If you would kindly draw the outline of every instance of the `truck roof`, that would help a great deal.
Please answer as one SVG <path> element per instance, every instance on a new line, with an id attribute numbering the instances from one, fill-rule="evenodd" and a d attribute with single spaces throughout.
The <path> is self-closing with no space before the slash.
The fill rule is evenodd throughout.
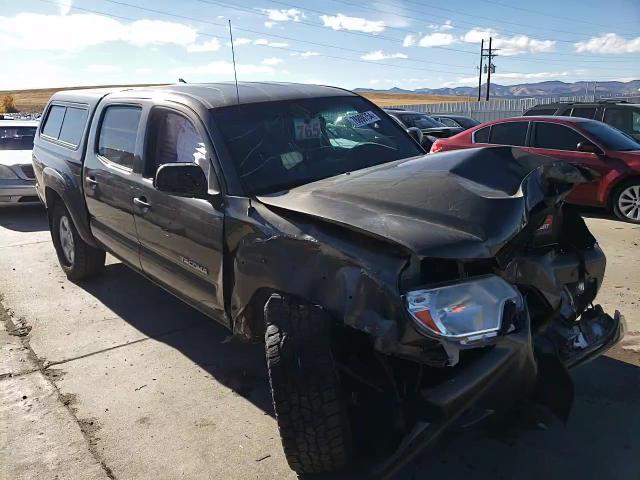
<path id="1" fill-rule="evenodd" d="M 237 104 L 245 104 L 276 101 L 292 100 L 306 98 L 338 96 L 357 96 L 353 92 L 335 87 L 291 83 L 269 82 L 238 82 L 239 102 L 236 93 L 236 86 L 234 82 L 190 84 L 181 83 L 169 85 L 145 87 L 112 87 L 108 88 L 62 91 L 53 95 L 52 100 L 93 104 L 97 102 L 106 95 L 115 94 L 121 94 L 131 97 L 145 98 L 164 93 L 183 95 L 202 102 L 208 109 L 224 107 Z"/>

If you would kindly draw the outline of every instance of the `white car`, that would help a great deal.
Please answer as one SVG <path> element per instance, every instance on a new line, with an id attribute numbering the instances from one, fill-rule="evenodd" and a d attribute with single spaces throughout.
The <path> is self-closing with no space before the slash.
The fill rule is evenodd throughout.
<path id="1" fill-rule="evenodd" d="M 32 154 L 33 144 L 39 122 L 35 121 L 7 120 L 0 120 L 0 205 L 10 203 L 34 203 L 39 202 L 35 186 L 35 177 L 32 164 Z"/>

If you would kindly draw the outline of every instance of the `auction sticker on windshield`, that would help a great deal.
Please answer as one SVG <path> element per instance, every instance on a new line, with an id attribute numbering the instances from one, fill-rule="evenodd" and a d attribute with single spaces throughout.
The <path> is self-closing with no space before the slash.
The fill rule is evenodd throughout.
<path id="1" fill-rule="evenodd" d="M 350 122 L 352 126 L 356 128 L 380 121 L 380 118 L 376 114 L 371 111 L 368 111 L 346 117 L 346 119 Z"/>
<path id="2" fill-rule="evenodd" d="M 300 140 L 313 139 L 320 138 L 322 132 L 321 127 L 320 119 L 318 118 L 304 119 L 306 118 L 294 118 L 295 140 Z"/>

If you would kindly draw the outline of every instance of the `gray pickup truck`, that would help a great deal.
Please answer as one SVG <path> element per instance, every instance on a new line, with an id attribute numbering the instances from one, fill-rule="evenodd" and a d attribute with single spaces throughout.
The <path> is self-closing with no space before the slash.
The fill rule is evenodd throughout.
<path id="1" fill-rule="evenodd" d="M 589 171 L 509 147 L 474 149 L 427 155 L 405 130 L 374 104 L 355 94 L 338 88 L 272 83 L 220 84 L 75 91 L 55 93 L 46 108 L 32 151 L 39 195 L 47 209 L 52 238 L 61 267 L 72 281 L 81 281 L 103 270 L 106 251 L 240 336 L 252 340 L 264 340 L 273 403 L 287 461 L 296 472 L 307 474 L 343 470 L 350 462 L 375 454 L 375 473 L 388 477 L 452 424 L 469 424 L 490 412 L 533 401 L 566 419 L 574 392 L 568 370 L 598 355 L 622 338 L 624 321 L 620 314 L 609 315 L 593 302 L 604 278 L 606 258 L 580 216 L 563 206 L 563 198 L 575 184 L 591 180 Z"/>

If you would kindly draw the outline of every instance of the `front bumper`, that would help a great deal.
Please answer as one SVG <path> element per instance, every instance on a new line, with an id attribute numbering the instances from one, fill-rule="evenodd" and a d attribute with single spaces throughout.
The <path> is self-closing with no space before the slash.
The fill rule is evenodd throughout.
<path id="1" fill-rule="evenodd" d="M 473 407 L 493 409 L 532 397 L 535 389 L 541 385 L 560 388 L 564 386 L 552 383 L 558 381 L 558 377 L 554 377 L 551 384 L 541 378 L 547 371 L 538 368 L 537 358 L 538 354 L 534 346 L 536 342 L 531 336 L 529 325 L 525 325 L 523 329 L 499 338 L 494 345 L 473 362 L 459 364 L 455 373 L 450 380 L 434 388 L 423 389 L 420 393 L 426 410 L 433 418 L 428 422 L 418 422 L 393 455 L 374 469 L 373 475 L 378 478 L 389 478 L 438 438 L 443 432 Z M 617 310 L 612 318 L 598 306 L 591 310 L 591 322 L 609 325 L 609 329 L 595 342 L 586 346 L 573 357 L 565 359 L 562 364 L 566 368 L 576 367 L 600 355 L 621 340 L 626 330 L 625 318 Z"/>
<path id="2" fill-rule="evenodd" d="M 13 179 L 11 180 L 0 180 L 0 204 L 5 203 L 9 203 L 13 204 L 18 203 L 23 203 L 40 202 L 36 192 L 35 181 L 36 180 Z"/>

